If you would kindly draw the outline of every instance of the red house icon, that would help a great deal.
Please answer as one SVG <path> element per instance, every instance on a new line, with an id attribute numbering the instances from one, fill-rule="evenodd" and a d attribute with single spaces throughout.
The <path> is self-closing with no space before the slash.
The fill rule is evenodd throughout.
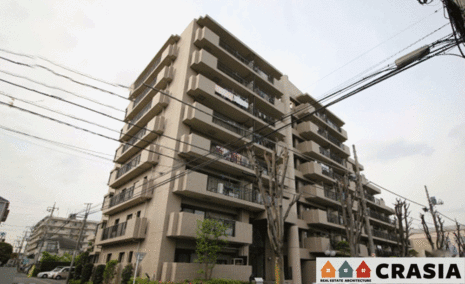
<path id="1" fill-rule="evenodd" d="M 357 278 L 370 278 L 371 270 L 365 262 L 366 261 L 362 261 L 362 262 L 356 270 L 357 274 Z"/>

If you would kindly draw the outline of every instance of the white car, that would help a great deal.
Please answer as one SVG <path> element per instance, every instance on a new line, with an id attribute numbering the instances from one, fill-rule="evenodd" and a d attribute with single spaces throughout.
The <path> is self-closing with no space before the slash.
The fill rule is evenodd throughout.
<path id="1" fill-rule="evenodd" d="M 46 272 L 42 272 L 38 273 L 37 277 L 42 278 L 52 278 L 52 274 L 53 274 L 60 271 L 60 270 L 64 268 L 63 266 L 59 266 L 57 267 L 51 271 Z"/>
<path id="2" fill-rule="evenodd" d="M 70 271 L 70 267 L 62 267 L 60 270 L 53 272 L 50 274 L 50 278 L 58 280 L 62 279 L 66 279 L 67 278 Z M 74 266 L 71 271 L 73 274 L 74 272 Z"/>

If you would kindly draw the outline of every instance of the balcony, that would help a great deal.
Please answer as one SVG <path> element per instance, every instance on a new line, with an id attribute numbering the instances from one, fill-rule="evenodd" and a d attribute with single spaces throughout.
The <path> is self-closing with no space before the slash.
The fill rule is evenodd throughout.
<path id="1" fill-rule="evenodd" d="M 217 58 L 204 50 L 199 51 L 194 51 L 191 63 L 191 68 L 214 81 L 227 86 L 246 97 L 254 97 L 254 102 L 256 107 L 273 116 L 278 117 L 282 116 L 284 113 L 284 104 L 278 100 L 273 96 L 277 95 L 281 96 L 281 93 L 277 89 L 273 92 L 258 85 L 253 81 L 246 79 L 244 74 L 241 74 L 235 71 L 234 66 L 223 62 L 218 62 Z"/>
<path id="2" fill-rule="evenodd" d="M 372 210 L 368 210 L 368 214 L 371 218 L 371 219 L 380 224 L 386 226 L 395 227 L 396 225 L 396 224 L 395 220 L 392 219 L 385 215 L 378 212 Z"/>
<path id="3" fill-rule="evenodd" d="M 171 212 L 169 218 L 169 222 L 167 234 L 168 237 L 185 238 L 194 239 L 196 235 L 197 226 L 198 222 L 202 222 L 205 216 L 192 213 L 184 212 Z M 245 223 L 237 221 L 229 220 L 219 220 L 229 226 L 229 230 L 227 231 L 228 237 L 225 238 L 231 243 L 252 244 L 252 224 Z"/>
<path id="4" fill-rule="evenodd" d="M 314 179 L 320 181 L 331 183 L 335 182 L 335 181 L 332 169 L 328 167 L 312 161 L 313 162 L 308 162 L 301 164 L 298 166 L 298 170 L 302 173 L 304 177 L 310 179 Z"/>
<path id="5" fill-rule="evenodd" d="M 146 105 L 151 101 L 154 96 L 162 94 L 156 90 L 152 89 L 153 88 L 160 90 L 165 89 L 169 83 L 173 80 L 174 72 L 173 67 L 164 67 L 161 71 L 152 81 L 145 83 L 148 85 L 152 87 L 152 88 L 143 85 L 139 88 L 143 91 L 138 95 L 130 103 L 126 110 L 125 122 L 132 120 L 139 112 Z"/>
<path id="6" fill-rule="evenodd" d="M 159 158 L 160 146 L 156 145 L 149 145 L 137 155 L 133 157 L 130 161 L 121 166 L 117 166 L 110 174 L 109 187 L 116 188 L 122 185 L 146 171 L 154 166 L 159 163 Z"/>
<path id="7" fill-rule="evenodd" d="M 260 204 L 261 200 L 259 194 L 253 191 L 252 188 L 247 188 L 237 184 L 232 184 L 224 179 L 222 183 L 220 179 L 197 172 L 191 172 L 176 180 L 173 191 L 174 193 L 191 198 L 203 200 L 230 207 L 239 208 L 243 208 L 247 210 L 258 212 L 264 210 L 264 207 Z"/>
<path id="8" fill-rule="evenodd" d="M 170 98 L 165 95 L 160 93 L 152 98 L 150 102 L 143 107 L 134 117 L 125 124 L 121 132 L 120 141 L 127 141 L 133 136 L 145 125 L 155 116 L 159 114 L 169 104 Z"/>
<path id="9" fill-rule="evenodd" d="M 335 137 L 326 130 L 310 121 L 304 121 L 297 125 L 297 131 L 300 136 L 308 140 L 312 140 L 316 142 L 320 145 L 326 148 L 331 147 L 331 150 L 340 155 L 346 158 L 350 156 L 350 148 L 342 143 L 342 140 L 340 140 Z"/>
<path id="10" fill-rule="evenodd" d="M 219 112 L 227 116 L 236 118 L 239 121 L 245 121 L 247 127 L 251 127 L 255 124 L 256 129 L 266 128 L 260 132 L 265 135 L 275 130 L 275 120 L 272 115 L 274 113 L 267 114 L 253 106 L 253 96 L 250 96 L 247 92 L 241 93 L 237 92 L 231 86 L 223 85 L 220 86 L 201 74 L 190 77 L 187 93 L 201 103 L 214 111 Z M 274 117 L 281 117 L 280 113 L 275 112 Z M 280 133 L 276 135 L 281 138 L 284 136 Z"/>
<path id="11" fill-rule="evenodd" d="M 310 225 L 315 225 L 324 227 L 329 228 L 335 228 L 344 229 L 343 222 L 342 218 L 334 213 L 330 214 L 329 214 L 325 211 L 318 209 L 310 209 L 312 210 L 307 210 L 302 212 L 302 216 L 305 222 Z"/>
<path id="12" fill-rule="evenodd" d="M 397 241 L 397 236 L 394 234 L 387 231 L 383 231 L 375 229 L 372 229 L 372 233 L 373 237 L 380 239 L 384 241 L 387 241 L 396 243 Z"/>
<path id="13" fill-rule="evenodd" d="M 116 151 L 115 158 L 115 162 L 120 164 L 124 163 L 142 148 L 146 147 L 149 144 L 164 132 L 166 123 L 164 116 L 156 116 L 151 120 L 130 139 L 128 140 L 126 144 L 122 144 Z"/>
<path id="14" fill-rule="evenodd" d="M 325 237 L 308 237 L 303 240 L 304 247 L 310 251 L 312 253 L 323 253 L 331 248 L 330 243 L 330 239 Z"/>
<path id="15" fill-rule="evenodd" d="M 300 190 L 304 193 L 305 198 L 309 201 L 314 201 L 320 204 L 328 206 L 339 206 L 340 204 L 340 199 L 335 191 L 326 188 L 322 189 L 320 185 L 305 185 L 307 186 L 303 186 Z"/>
<path id="16" fill-rule="evenodd" d="M 227 61 L 232 64 L 250 74 L 254 74 L 258 78 L 262 84 L 266 84 L 274 87 L 274 76 L 281 77 L 281 74 L 257 56 L 253 55 L 249 50 L 247 50 L 242 46 L 237 45 L 237 42 L 231 41 L 222 37 L 222 38 L 206 27 L 197 30 L 194 43 L 197 47 L 207 49 L 216 57 L 222 60 Z"/>
<path id="17" fill-rule="evenodd" d="M 118 194 L 110 197 L 111 196 L 105 197 L 102 208 L 102 214 L 107 215 L 112 215 L 121 211 L 123 211 L 134 206 L 144 202 L 152 198 L 154 189 L 153 186 L 153 180 L 144 182 L 143 184 L 137 184 L 137 186 L 133 186 Z"/>
<path id="18" fill-rule="evenodd" d="M 305 155 L 315 158 L 317 160 L 329 163 L 335 165 L 339 166 L 340 169 L 345 171 L 346 167 L 345 165 L 346 161 L 342 158 L 328 149 L 322 147 L 314 141 L 305 141 L 297 145 L 297 149 Z"/>
<path id="19" fill-rule="evenodd" d="M 173 36 L 165 44 L 160 51 L 149 64 L 142 73 L 132 86 L 132 91 L 130 95 L 130 99 L 136 98 L 146 87 L 143 86 L 144 83 L 152 82 L 159 74 L 162 68 L 170 65 L 176 58 L 178 54 L 178 50 L 176 42 L 179 40 L 179 37 Z"/>
<path id="20" fill-rule="evenodd" d="M 199 277 L 198 271 L 202 269 L 202 265 L 198 263 L 184 263 L 168 262 L 164 262 L 162 269 L 161 281 L 166 282 L 171 281 L 176 283 L 180 283 L 187 279 L 195 279 Z M 251 274 L 252 276 L 252 266 L 242 265 L 231 265 L 217 264 L 212 272 L 212 278 L 221 278 L 234 279 L 239 280 L 244 282 L 248 282 Z"/>
<path id="21" fill-rule="evenodd" d="M 330 135 L 335 139 L 343 142 L 348 139 L 347 132 L 339 126 L 331 119 L 329 115 L 321 112 L 315 112 L 315 107 L 310 104 L 306 103 L 307 104 L 302 104 L 295 107 L 294 112 L 294 116 L 303 121 L 312 121 L 318 126 L 325 130 L 327 130 Z M 341 125 L 343 124 L 341 121 Z M 309 114 L 314 113 L 311 115 Z"/>
<path id="22" fill-rule="evenodd" d="M 97 232 L 96 245 L 106 245 L 124 242 L 128 242 L 145 239 L 146 234 L 146 230 L 147 222 L 146 218 L 135 217 L 123 223 L 120 223 L 116 225 L 102 229 Z"/>

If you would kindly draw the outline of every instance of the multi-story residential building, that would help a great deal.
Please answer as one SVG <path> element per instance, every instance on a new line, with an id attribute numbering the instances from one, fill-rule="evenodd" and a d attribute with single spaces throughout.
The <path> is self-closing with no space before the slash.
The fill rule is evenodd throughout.
<path id="1" fill-rule="evenodd" d="M 1 197 L 0 198 L 0 223 L 5 222 L 9 213 L 9 208 L 8 210 L 9 205 L 9 201 Z"/>
<path id="2" fill-rule="evenodd" d="M 433 253 L 431 246 L 426 237 L 423 229 L 413 229 L 410 238 L 410 243 L 412 248 L 418 253 L 418 257 L 426 257 Z M 458 255 L 459 251 L 457 240 L 454 234 L 457 234 L 457 230 L 456 226 L 445 226 L 444 230 L 446 238 L 445 241 L 447 246 L 448 252 L 445 256 L 454 256 Z M 436 245 L 437 235 L 434 227 L 428 228 L 433 242 Z M 460 231 L 461 244 L 465 244 L 465 229 L 462 227 Z"/>
<path id="3" fill-rule="evenodd" d="M 308 283 L 315 278 L 315 258 L 334 248 L 338 241 L 344 239 L 344 230 L 339 213 L 340 203 L 334 189 L 334 183 L 344 175 L 354 173 L 354 162 L 350 157 L 350 150 L 344 143 L 347 139 L 342 120 L 328 110 L 306 117 L 318 104 L 310 95 L 302 93 L 278 70 L 211 18 L 206 16 L 191 22 L 182 34 L 171 36 L 157 53 L 132 86 L 123 129 L 120 136 L 121 146 L 116 150 L 115 159 L 116 165 L 109 178 L 109 189 L 104 198 L 103 217 L 96 235 L 96 262 L 103 263 L 115 259 L 123 263 L 135 263 L 135 253 L 146 252 L 144 260 L 139 264 L 141 275 L 148 274 L 152 279 L 177 281 L 196 278 L 199 264 L 195 263 L 195 240 L 197 221 L 207 218 L 219 219 L 230 225 L 228 245 L 221 254 L 212 276 L 232 278 L 248 281 L 251 275 L 273 281 L 274 275 L 274 260 L 267 235 L 265 215 L 261 197 L 254 182 L 255 178 L 243 146 L 250 142 L 259 159 L 276 148 L 275 140 L 291 149 L 287 182 L 286 203 L 297 192 L 305 193 L 286 221 L 285 277 L 295 283 Z M 375 244 L 379 250 L 387 254 L 393 251 L 395 226 L 389 216 L 394 213 L 382 200 L 373 196 L 381 192 L 364 178 Z M 368 237 L 364 234 L 362 240 L 361 253 L 367 255 L 366 242 Z M 278 128 L 292 122 L 292 127 Z M 283 116 L 294 111 L 293 116 Z"/>
<path id="4" fill-rule="evenodd" d="M 80 230 L 84 221 L 73 218 L 64 218 L 47 216 L 36 224 L 35 224 L 27 241 L 25 252 L 26 256 L 36 256 L 39 252 L 41 242 L 44 241 L 41 251 L 47 251 L 53 254 L 61 255 L 62 254 L 69 251 L 73 243 L 75 244 L 78 239 Z M 94 234 L 98 224 L 98 222 L 88 220 L 84 228 L 82 240 L 83 240 L 88 236 Z"/>

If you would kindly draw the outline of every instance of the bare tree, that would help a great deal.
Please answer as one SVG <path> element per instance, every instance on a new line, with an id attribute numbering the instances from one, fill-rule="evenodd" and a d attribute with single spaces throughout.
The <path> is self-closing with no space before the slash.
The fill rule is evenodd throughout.
<path id="1" fill-rule="evenodd" d="M 398 247 L 401 253 L 401 256 L 405 257 L 409 256 L 409 238 L 411 234 L 410 231 L 412 220 L 413 219 L 409 218 L 410 213 L 409 209 L 410 205 L 405 200 L 403 201 L 400 199 L 396 199 L 395 209 L 396 219 L 398 225 L 397 227 L 398 237 L 397 239 Z"/>
<path id="2" fill-rule="evenodd" d="M 255 172 L 256 177 L 260 193 L 263 197 L 263 201 L 267 218 L 267 227 L 268 235 L 272 249 L 275 255 L 276 283 L 280 284 L 284 284 L 284 240 L 285 228 L 284 223 L 288 216 L 292 207 L 301 197 L 301 193 L 294 195 L 287 208 L 284 212 L 283 205 L 283 195 L 285 184 L 285 180 L 288 166 L 289 156 L 288 149 L 283 147 L 281 153 L 277 154 L 275 149 L 272 155 L 265 154 L 264 156 L 267 167 L 268 178 L 268 186 L 264 185 L 263 169 L 257 161 L 257 158 L 251 146 L 247 148 L 249 159 Z"/>
<path id="3" fill-rule="evenodd" d="M 461 235 L 460 226 L 456 219 L 456 232 L 453 233 L 457 244 L 458 250 L 458 256 L 461 257 L 465 256 L 465 244 Z"/>
<path id="4" fill-rule="evenodd" d="M 359 252 L 358 247 L 360 243 L 362 228 L 364 224 L 363 217 L 364 211 L 357 207 L 358 210 L 354 211 L 354 205 L 356 204 L 356 200 L 359 199 L 355 192 L 351 191 L 349 188 L 349 180 L 346 174 L 343 180 L 343 182 L 339 181 L 337 183 L 338 195 L 340 199 L 342 207 L 342 213 L 347 240 L 349 244 L 350 252 L 350 257 L 355 257 L 359 256 Z"/>
<path id="5" fill-rule="evenodd" d="M 424 214 L 420 214 L 421 221 L 423 229 L 423 230 L 428 241 L 433 250 L 435 249 L 434 242 L 433 243 L 432 238 L 425 220 L 425 216 Z"/>

